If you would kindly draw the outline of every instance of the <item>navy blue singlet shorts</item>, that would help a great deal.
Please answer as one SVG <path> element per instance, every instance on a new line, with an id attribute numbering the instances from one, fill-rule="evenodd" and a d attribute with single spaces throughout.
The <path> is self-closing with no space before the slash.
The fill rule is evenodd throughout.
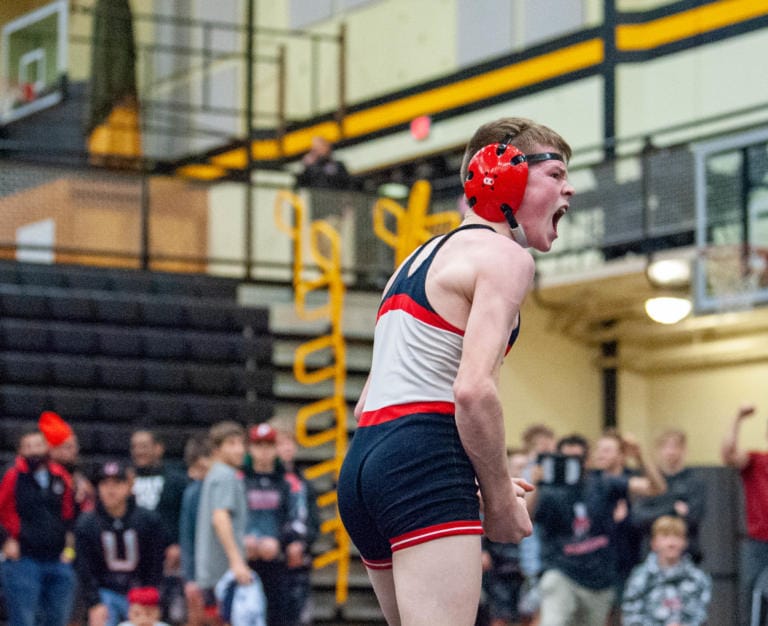
<path id="1" fill-rule="evenodd" d="M 460 441 L 453 414 L 422 413 L 406 416 L 374 426 L 359 427 L 355 433 L 341 469 L 338 486 L 338 503 L 341 519 L 367 567 L 375 569 L 391 568 L 392 552 L 444 536 L 463 534 L 482 534 L 474 469 Z"/>

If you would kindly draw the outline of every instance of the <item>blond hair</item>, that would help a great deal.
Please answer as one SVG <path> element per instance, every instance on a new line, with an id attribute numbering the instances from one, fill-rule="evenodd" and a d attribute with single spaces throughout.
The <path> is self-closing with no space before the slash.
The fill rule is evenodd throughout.
<path id="1" fill-rule="evenodd" d="M 514 117 L 500 119 L 484 124 L 477 129 L 467 145 L 463 158 L 460 173 L 462 185 L 466 179 L 469 163 L 473 156 L 486 145 L 503 142 L 508 136 L 512 136 L 512 144 L 524 153 L 530 153 L 536 150 L 538 146 L 552 146 L 561 153 L 567 164 L 571 156 L 572 150 L 568 143 L 557 133 L 548 127 L 537 123 L 527 118 Z"/>
<path id="2" fill-rule="evenodd" d="M 684 538 L 687 538 L 687 524 L 682 518 L 668 515 L 657 518 L 654 522 L 651 529 L 651 536 L 654 538 L 660 535 L 664 536 L 673 535 Z"/>

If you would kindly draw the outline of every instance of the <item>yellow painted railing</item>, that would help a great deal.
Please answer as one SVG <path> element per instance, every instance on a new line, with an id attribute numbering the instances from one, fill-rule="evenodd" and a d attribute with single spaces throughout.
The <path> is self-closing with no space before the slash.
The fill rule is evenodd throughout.
<path id="1" fill-rule="evenodd" d="M 391 247 L 395 253 L 395 267 L 399 266 L 415 248 L 436 234 L 454 229 L 460 224 L 461 218 L 457 211 L 447 211 L 430 215 L 427 213 L 431 196 L 431 185 L 426 180 L 419 180 L 414 183 L 409 196 L 407 209 L 390 198 L 380 198 L 374 206 L 374 231 L 378 238 Z M 386 223 L 388 215 L 395 219 L 395 231 L 388 230 Z"/>
<path id="2" fill-rule="evenodd" d="M 332 458 L 308 467 L 305 473 L 308 480 L 331 474 L 335 486 L 347 446 L 347 406 L 344 392 L 346 380 L 346 345 L 342 331 L 343 306 L 345 289 L 341 274 L 341 243 L 339 233 L 325 220 L 312 221 L 306 230 L 306 207 L 300 197 L 288 191 L 282 191 L 277 194 L 275 205 L 275 220 L 278 228 L 294 240 L 293 279 L 296 313 L 302 319 L 310 321 L 324 319 L 330 322 L 330 333 L 302 343 L 296 350 L 294 358 L 294 376 L 300 383 L 310 385 L 329 380 L 333 380 L 333 391 L 331 395 L 302 407 L 296 415 L 296 434 L 298 443 L 305 447 L 315 447 L 331 443 L 335 444 Z M 342 604 L 347 600 L 350 550 L 350 540 L 343 527 L 336 507 L 334 517 L 321 523 L 321 533 L 333 534 L 335 546 L 314 559 L 314 568 L 320 568 L 337 563 L 336 604 Z M 310 434 L 308 426 L 313 417 L 329 413 L 333 415 L 331 427 Z M 312 369 L 307 367 L 307 360 L 312 354 L 321 352 L 330 353 L 329 365 Z M 327 296 L 325 304 L 310 308 L 307 304 L 307 294 L 324 289 Z M 335 506 L 338 494 L 334 488 L 318 497 L 318 507 Z M 307 242 L 311 258 L 319 271 L 307 269 L 304 264 L 304 250 Z"/>

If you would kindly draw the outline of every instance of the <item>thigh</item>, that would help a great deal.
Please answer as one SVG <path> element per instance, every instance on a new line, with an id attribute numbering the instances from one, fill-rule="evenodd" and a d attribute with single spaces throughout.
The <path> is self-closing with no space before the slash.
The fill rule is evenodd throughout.
<path id="1" fill-rule="evenodd" d="M 541 600 L 539 626 L 564 626 L 570 623 L 577 610 L 577 603 L 572 584 L 568 578 L 557 570 L 549 570 L 544 573 L 539 583 L 539 588 Z"/>
<path id="2" fill-rule="evenodd" d="M 101 603 L 107 606 L 109 614 L 106 626 L 114 626 L 127 619 L 128 604 L 126 596 L 109 589 L 102 588 L 98 590 Z"/>
<path id="3" fill-rule="evenodd" d="M 45 608 L 45 618 L 42 623 L 46 626 L 63 626 L 68 623 L 71 614 L 74 597 L 75 577 L 73 568 L 70 564 L 54 561 L 43 565 L 43 583 L 40 596 L 41 607 Z"/>
<path id="4" fill-rule="evenodd" d="M 393 559 L 393 575 L 396 600 L 401 622 L 405 626 L 430 626 L 437 624 L 448 626 L 470 626 L 474 623 L 480 598 L 481 578 L 481 544 L 479 535 L 458 535 L 445 537 L 417 545 L 395 552 Z"/>
<path id="5" fill-rule="evenodd" d="M 34 626 L 38 607 L 41 588 L 41 578 L 38 564 L 32 559 L 23 557 L 17 560 L 6 560 L 0 564 L 0 572 L 2 572 L 2 583 L 5 596 L 6 608 L 9 614 L 9 623 L 15 626 Z"/>
<path id="6" fill-rule="evenodd" d="M 367 572 L 377 599 L 387 622 L 388 626 L 399 626 L 401 622 L 397 601 L 393 572 L 391 568 L 383 569 L 377 569 L 367 568 Z"/>
<path id="7" fill-rule="evenodd" d="M 579 613 L 583 618 L 583 624 L 605 624 L 613 606 L 613 602 L 616 595 L 614 588 L 609 588 L 602 590 L 592 590 L 581 587 L 578 592 L 579 600 Z"/>

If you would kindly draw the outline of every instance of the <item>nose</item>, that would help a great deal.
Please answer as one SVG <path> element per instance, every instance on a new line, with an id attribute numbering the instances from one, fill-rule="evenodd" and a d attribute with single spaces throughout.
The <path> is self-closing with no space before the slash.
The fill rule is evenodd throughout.
<path id="1" fill-rule="evenodd" d="M 563 191 L 563 195 L 570 197 L 574 195 L 575 193 L 575 189 L 571 183 L 567 181 L 566 182 Z"/>

